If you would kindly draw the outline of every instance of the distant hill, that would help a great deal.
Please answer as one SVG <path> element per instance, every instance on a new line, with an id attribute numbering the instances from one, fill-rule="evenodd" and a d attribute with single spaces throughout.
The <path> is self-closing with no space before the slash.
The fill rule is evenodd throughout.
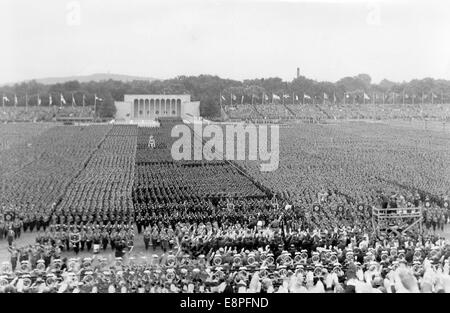
<path id="1" fill-rule="evenodd" d="M 152 81 L 157 80 L 156 78 L 135 76 L 119 74 L 101 73 L 97 73 L 89 75 L 74 76 L 60 77 L 54 77 L 34 79 L 36 82 L 48 85 L 53 84 L 60 83 L 64 83 L 68 81 L 72 81 L 76 80 L 82 83 L 92 81 L 102 81 L 111 79 L 113 80 L 126 81 L 141 80 Z M 8 83 L 2 85 L 12 85 L 16 83 Z"/>

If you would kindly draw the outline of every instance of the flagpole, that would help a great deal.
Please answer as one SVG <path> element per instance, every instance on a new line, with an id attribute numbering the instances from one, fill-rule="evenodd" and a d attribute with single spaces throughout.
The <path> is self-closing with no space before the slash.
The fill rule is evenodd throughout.
<path id="1" fill-rule="evenodd" d="M 392 97 L 392 104 L 394 104 L 395 100 L 395 94 L 393 91 L 392 95 L 393 99 Z"/>
<path id="2" fill-rule="evenodd" d="M 26 102 L 25 100 L 26 104 L 25 102 L 26 106 L 26 111 L 28 111 L 28 99 L 27 92 L 25 98 Z"/>
<path id="3" fill-rule="evenodd" d="M 344 92 L 343 100 L 343 104 L 345 107 L 346 101 L 346 92 Z"/>
<path id="4" fill-rule="evenodd" d="M 96 94 L 94 94 L 94 116 L 96 113 L 96 102 L 97 98 Z"/>
<path id="5" fill-rule="evenodd" d="M 432 99 L 431 103 L 433 106 L 434 102 L 434 95 L 432 91 L 431 93 L 431 99 Z"/>
<path id="6" fill-rule="evenodd" d="M 365 90 L 363 93 L 363 104 L 365 107 Z"/>
<path id="7" fill-rule="evenodd" d="M 222 99 L 221 92 L 219 92 L 219 100 L 220 106 L 222 109 Z"/>
<path id="8" fill-rule="evenodd" d="M 5 107 L 4 102 L 4 97 L 5 97 L 3 93 L 2 96 L 2 106 L 4 110 L 4 105 Z"/>
<path id="9" fill-rule="evenodd" d="M 292 102 L 294 106 L 295 103 L 295 94 L 293 91 L 293 95 L 292 99 L 293 101 Z"/>
<path id="10" fill-rule="evenodd" d="M 405 100 L 404 102 L 405 98 L 405 96 L 404 98 L 405 94 L 403 89 L 402 101 L 403 103 L 403 107 L 405 104 Z"/>
<path id="11" fill-rule="evenodd" d="M 230 91 L 230 106 L 232 106 L 232 94 Z"/>

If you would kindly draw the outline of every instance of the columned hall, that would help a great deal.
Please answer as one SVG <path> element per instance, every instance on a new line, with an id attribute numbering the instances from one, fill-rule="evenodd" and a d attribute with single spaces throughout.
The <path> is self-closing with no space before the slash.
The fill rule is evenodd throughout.
<path id="1" fill-rule="evenodd" d="M 184 94 L 182 95 L 124 95 L 124 101 L 116 101 L 115 103 L 117 111 L 116 115 L 116 119 L 130 121 L 143 121 L 156 120 L 161 117 L 178 117 L 182 118 L 191 117 L 199 117 L 200 115 L 199 109 L 200 103 L 197 101 L 191 102 L 191 98 L 190 95 Z"/>

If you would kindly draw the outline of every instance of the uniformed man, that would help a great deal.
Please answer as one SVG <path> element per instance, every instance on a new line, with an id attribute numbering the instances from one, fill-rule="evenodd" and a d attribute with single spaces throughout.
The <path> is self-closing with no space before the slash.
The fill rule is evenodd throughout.
<path id="1" fill-rule="evenodd" d="M 30 217 L 29 225 L 30 231 L 30 232 L 34 232 L 33 231 L 36 225 L 36 214 L 34 213 L 32 213 Z"/>
<path id="2" fill-rule="evenodd" d="M 77 229 L 76 226 L 74 226 L 72 231 L 70 234 L 70 242 L 76 254 L 80 253 L 79 252 L 80 244 L 80 234 Z"/>
<path id="3" fill-rule="evenodd" d="M 80 247 L 81 251 L 84 251 L 85 246 L 87 237 L 86 230 L 85 226 L 81 226 L 80 237 Z"/>
<path id="4" fill-rule="evenodd" d="M 48 214 L 43 214 L 43 218 L 42 222 L 44 231 L 46 230 L 49 225 L 50 221 L 50 218 Z"/>
<path id="5" fill-rule="evenodd" d="M 109 235 L 105 228 L 102 233 L 102 245 L 104 252 L 107 248 L 109 240 Z"/>
<path id="6" fill-rule="evenodd" d="M 147 227 L 144 232 L 143 237 L 144 241 L 145 249 L 148 250 L 151 238 L 151 228 L 149 227 Z"/>
<path id="7" fill-rule="evenodd" d="M 139 212 L 136 218 L 136 224 L 138 232 L 138 234 L 141 234 L 142 230 L 143 223 L 141 214 Z"/>
<path id="8" fill-rule="evenodd" d="M 156 227 L 154 227 L 152 233 L 151 238 L 152 244 L 152 248 L 154 252 L 159 244 L 160 238 L 159 240 L 159 235 L 158 228 Z"/>
<path id="9" fill-rule="evenodd" d="M 8 245 L 11 247 L 15 237 L 15 233 L 12 227 L 9 227 L 8 231 L 7 232 L 7 237 Z"/>
<path id="10" fill-rule="evenodd" d="M 93 238 L 93 234 L 91 229 L 89 228 L 91 227 L 88 227 L 86 233 L 86 243 L 87 251 L 90 251 L 92 247 Z"/>
<path id="11" fill-rule="evenodd" d="M 29 223 L 30 217 L 29 219 L 29 214 L 25 214 L 23 221 L 23 230 L 25 233 L 28 229 L 29 227 Z"/>

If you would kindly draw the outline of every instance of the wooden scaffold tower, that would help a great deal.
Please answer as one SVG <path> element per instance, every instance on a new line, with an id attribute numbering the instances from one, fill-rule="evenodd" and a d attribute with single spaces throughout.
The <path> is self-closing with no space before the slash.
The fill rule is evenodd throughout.
<path id="1" fill-rule="evenodd" d="M 423 210 L 419 207 L 397 208 L 380 208 L 372 207 L 372 222 L 375 235 L 379 237 L 381 236 L 385 237 L 391 234 L 395 236 L 399 236 L 411 234 L 423 234 Z"/>

